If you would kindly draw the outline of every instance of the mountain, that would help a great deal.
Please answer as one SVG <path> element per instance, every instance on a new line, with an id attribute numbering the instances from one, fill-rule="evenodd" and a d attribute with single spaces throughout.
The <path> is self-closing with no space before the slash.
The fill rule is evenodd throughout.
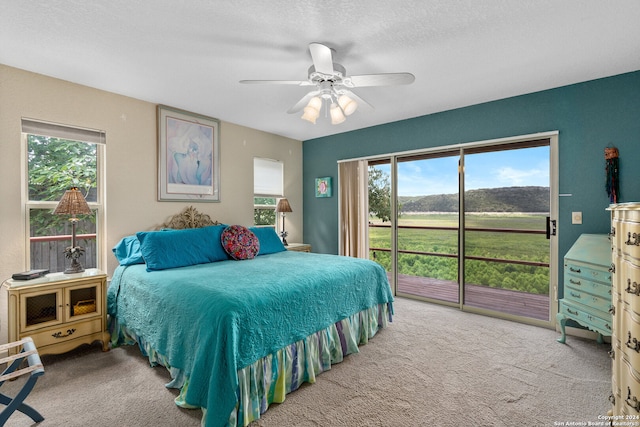
<path id="1" fill-rule="evenodd" d="M 466 191 L 465 208 L 466 212 L 549 212 L 549 187 L 527 186 L 523 187 L 507 187 L 471 190 Z M 443 194 L 424 196 L 412 196 L 398 197 L 401 205 L 400 212 L 458 212 L 458 193 L 454 194 Z"/>

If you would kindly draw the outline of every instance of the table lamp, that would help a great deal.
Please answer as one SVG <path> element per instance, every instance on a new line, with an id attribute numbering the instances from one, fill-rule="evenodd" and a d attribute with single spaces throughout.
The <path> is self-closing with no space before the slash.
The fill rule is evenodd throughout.
<path id="1" fill-rule="evenodd" d="M 81 191 L 77 187 L 73 187 L 66 191 L 59 202 L 53 213 L 60 215 L 71 215 L 70 220 L 72 224 L 72 235 L 71 246 L 65 248 L 65 256 L 71 259 L 71 266 L 64 271 L 65 274 L 79 273 L 85 271 L 82 265 L 78 260 L 84 251 L 84 248 L 76 245 L 76 224 L 79 220 L 76 215 L 83 215 L 92 213 Z"/>
<path id="2" fill-rule="evenodd" d="M 288 244 L 285 237 L 289 234 L 285 230 L 285 217 L 287 212 L 293 212 L 288 201 L 286 198 L 281 198 L 278 203 L 276 208 L 276 212 L 282 213 L 282 231 L 280 234 L 283 243 L 286 247 Z"/>

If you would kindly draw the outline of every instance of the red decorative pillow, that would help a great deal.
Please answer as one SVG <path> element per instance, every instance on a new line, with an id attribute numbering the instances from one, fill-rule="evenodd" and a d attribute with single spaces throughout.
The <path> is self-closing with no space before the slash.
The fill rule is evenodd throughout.
<path id="1" fill-rule="evenodd" d="M 221 238 L 221 242 L 224 249 L 233 259 L 240 260 L 253 259 L 257 254 L 260 248 L 259 241 L 256 235 L 246 227 L 238 225 L 233 225 L 226 228 L 222 233 Z"/>

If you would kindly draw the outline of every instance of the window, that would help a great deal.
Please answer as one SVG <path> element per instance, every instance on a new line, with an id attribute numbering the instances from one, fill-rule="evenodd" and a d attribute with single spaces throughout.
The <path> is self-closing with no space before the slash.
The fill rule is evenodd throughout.
<path id="1" fill-rule="evenodd" d="M 84 196 L 93 214 L 80 216 L 76 226 L 77 244 L 86 249 L 79 260 L 85 268 L 100 268 L 100 226 L 103 217 L 102 194 L 102 183 L 100 178 L 101 162 L 105 139 L 105 132 L 70 127 L 48 123 L 22 119 L 22 137 L 27 160 L 25 206 L 28 246 L 27 261 L 28 269 L 46 268 L 53 272 L 64 271 L 70 262 L 64 255 L 64 249 L 71 245 L 71 224 L 68 217 L 52 213 L 65 191 L 72 187 L 78 187 Z"/>
<path id="2" fill-rule="evenodd" d="M 254 225 L 261 226 L 276 226 L 276 210 L 277 198 L 283 197 L 283 171 L 284 167 L 281 161 L 262 158 L 254 158 Z"/>

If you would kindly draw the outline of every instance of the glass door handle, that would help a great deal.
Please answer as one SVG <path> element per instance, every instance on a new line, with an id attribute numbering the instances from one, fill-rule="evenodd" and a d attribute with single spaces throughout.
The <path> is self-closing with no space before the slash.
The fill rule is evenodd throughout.
<path id="1" fill-rule="evenodd" d="M 556 220 L 551 220 L 549 216 L 547 216 L 546 219 L 546 238 L 550 240 L 550 236 L 556 236 Z"/>

